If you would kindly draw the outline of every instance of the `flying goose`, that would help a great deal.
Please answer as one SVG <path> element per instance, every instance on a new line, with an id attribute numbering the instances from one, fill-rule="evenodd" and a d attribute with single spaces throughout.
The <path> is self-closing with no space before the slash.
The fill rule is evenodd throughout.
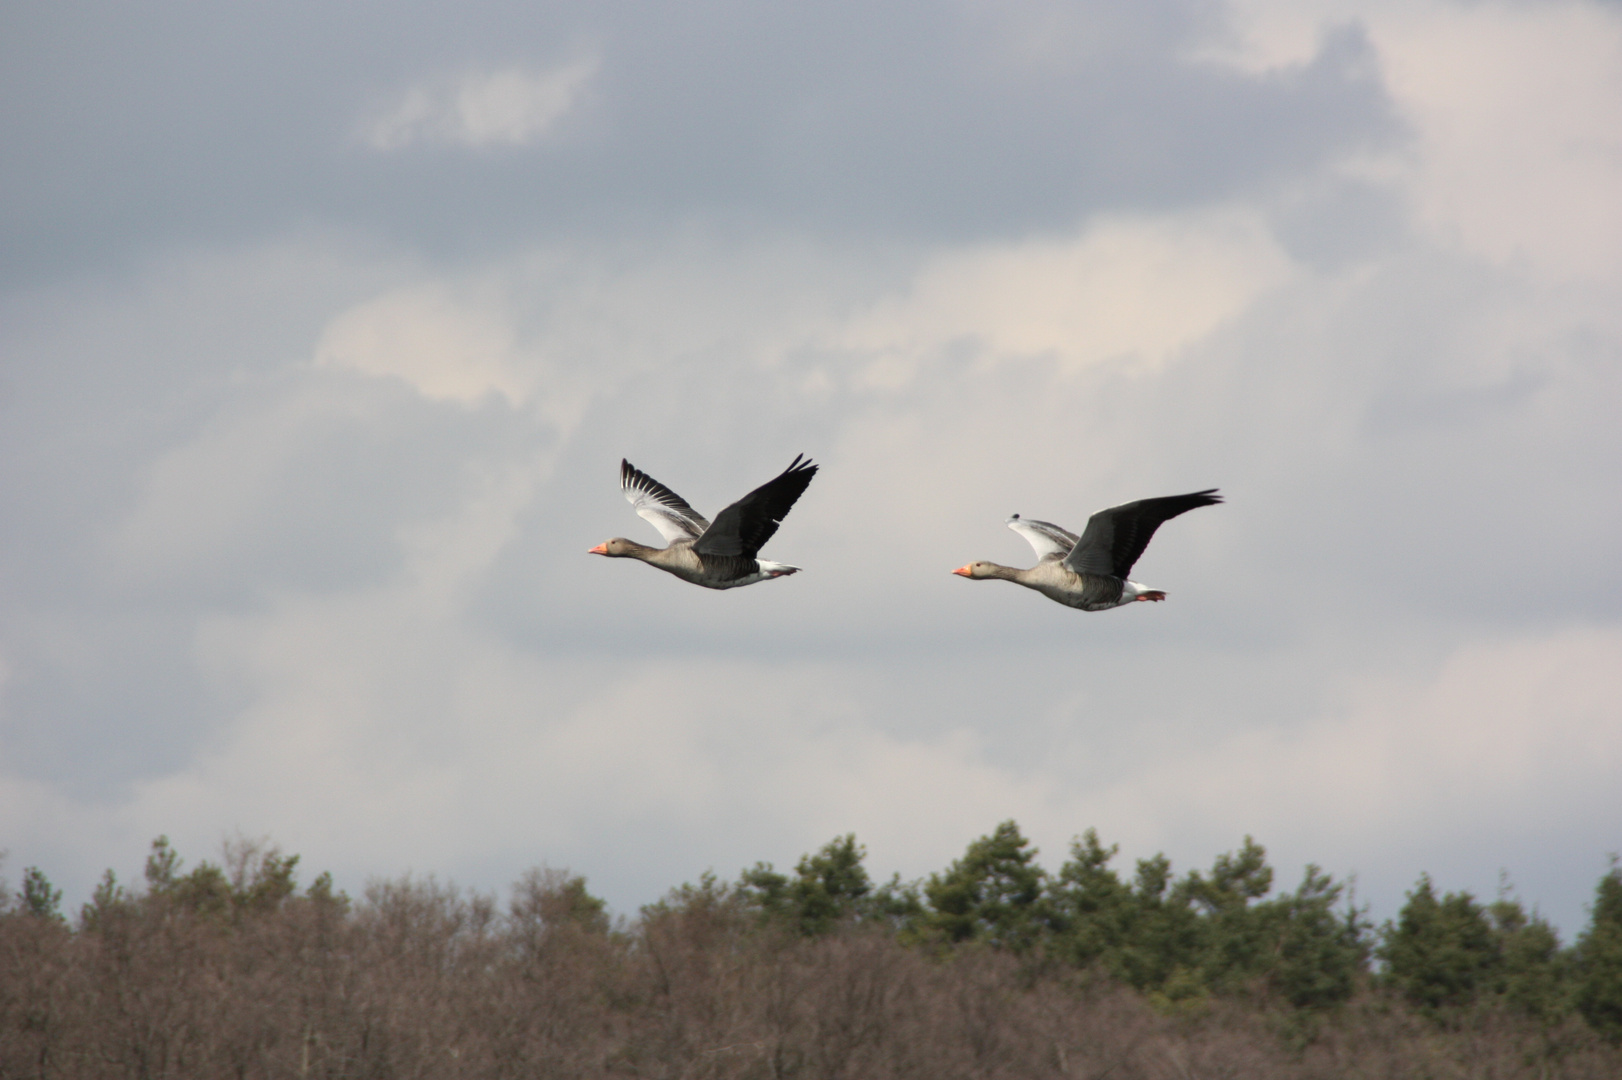
<path id="1" fill-rule="evenodd" d="M 810 483 L 819 467 L 798 454 L 787 470 L 721 511 L 713 524 L 694 511 L 687 502 L 664 485 L 622 459 L 620 470 L 620 486 L 638 515 L 651 523 L 668 542 L 665 548 L 652 548 L 618 536 L 590 549 L 589 553 L 612 557 L 638 559 L 692 583 L 712 589 L 728 589 L 793 574 L 801 568 L 756 558 L 759 550 L 775 533 L 785 516 Z"/>
<path id="2" fill-rule="evenodd" d="M 1091 516 L 1081 537 L 1050 523 L 1011 516 L 1006 525 L 1029 541 L 1040 561 L 1026 570 L 984 561 L 974 562 L 954 570 L 954 574 L 977 580 L 992 578 L 1012 581 L 1037 591 L 1059 603 L 1087 611 L 1101 611 L 1138 601 L 1162 601 L 1167 595 L 1126 578 L 1161 523 L 1190 510 L 1223 502 L 1215 488 L 1188 494 L 1145 499 L 1101 510 Z"/>

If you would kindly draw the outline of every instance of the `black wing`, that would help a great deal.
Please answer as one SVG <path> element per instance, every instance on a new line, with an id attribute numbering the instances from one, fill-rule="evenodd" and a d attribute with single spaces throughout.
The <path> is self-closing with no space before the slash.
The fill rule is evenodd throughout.
<path id="1" fill-rule="evenodd" d="M 1080 540 L 1064 560 L 1065 567 L 1079 573 L 1126 578 L 1161 523 L 1193 509 L 1223 502 L 1215 488 L 1183 495 L 1145 499 L 1102 510 L 1091 516 Z"/>
<path id="2" fill-rule="evenodd" d="M 693 550 L 702 555 L 744 556 L 753 558 L 777 530 L 783 519 L 808 486 L 819 467 L 798 454 L 786 471 L 719 512 L 713 523 L 693 545 Z"/>

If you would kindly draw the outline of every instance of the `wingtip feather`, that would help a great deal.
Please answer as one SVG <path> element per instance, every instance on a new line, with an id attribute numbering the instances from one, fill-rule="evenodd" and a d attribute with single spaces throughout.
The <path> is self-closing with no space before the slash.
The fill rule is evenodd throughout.
<path id="1" fill-rule="evenodd" d="M 797 454 L 785 471 L 783 475 L 803 473 L 808 474 L 815 474 L 820 467 L 803 454 Z"/>

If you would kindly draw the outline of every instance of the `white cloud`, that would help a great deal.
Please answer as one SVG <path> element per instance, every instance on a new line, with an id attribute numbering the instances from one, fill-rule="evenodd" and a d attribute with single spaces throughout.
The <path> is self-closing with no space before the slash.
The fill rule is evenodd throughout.
<path id="1" fill-rule="evenodd" d="M 1098 820 L 1136 821 L 1161 843 L 1191 827 L 1261 834 L 1342 846 L 1411 835 L 1424 846 L 1510 825 L 1555 830 L 1571 822 L 1573 797 L 1594 809 L 1622 811 L 1622 795 L 1611 783 L 1622 767 L 1622 630 L 1595 628 L 1513 640 L 1472 642 L 1458 648 L 1435 670 L 1404 678 L 1372 676 L 1359 680 L 1348 701 L 1303 727 L 1245 730 L 1185 755 L 1173 755 L 1088 800 Z"/>
<path id="2" fill-rule="evenodd" d="M 546 134 L 575 106 L 580 94 L 600 66 L 597 57 L 585 57 L 538 74 L 515 68 L 424 84 L 407 91 L 394 106 L 365 125 L 364 140 L 375 149 L 388 152 L 421 143 L 452 143 L 475 147 L 531 145 Z"/>
<path id="3" fill-rule="evenodd" d="M 1622 10 L 1590 0 L 1560 0 L 1548 3 L 1456 3 L 1445 0 L 1321 0 L 1235 0 L 1232 37 L 1207 54 L 1256 73 L 1305 62 L 1331 25 L 1361 25 L 1375 47 L 1385 89 L 1416 136 L 1407 150 L 1378 165 L 1383 179 L 1395 169 L 1406 173 L 1407 192 L 1418 218 L 1443 240 L 1500 263 L 1523 258 L 1554 279 L 1618 275 L 1622 267 L 1622 108 Z"/>
<path id="4" fill-rule="evenodd" d="M 1602 275 L 1615 278 L 1622 266 L 1622 96 L 1622 11 L 1593 3 L 1564 3 L 1529 5 L 1485 4 L 1453 9 L 1422 8 L 1406 17 L 1373 23 L 1391 92 L 1419 133 L 1416 194 L 1422 218 L 1439 231 L 1451 233 L 1471 249 L 1497 261 L 1526 258 L 1556 278 Z"/>
<path id="5" fill-rule="evenodd" d="M 1211 331 L 1288 277 L 1292 265 L 1257 214 L 1228 210 L 1149 217 L 1110 217 L 1093 221 L 1074 238 L 1033 240 L 948 252 L 925 265 L 905 295 L 882 301 L 840 336 L 843 346 L 879 354 L 870 376 L 879 386 L 904 379 L 924 355 L 963 340 L 996 357 L 1054 357 L 1063 368 L 1075 369 L 1113 360 L 1153 366 Z"/>
<path id="6" fill-rule="evenodd" d="M 475 404 L 488 395 L 500 395 L 516 406 L 525 402 L 545 368 L 540 358 L 521 349 L 505 304 L 488 290 L 458 290 L 438 282 L 401 288 L 356 305 L 330 321 L 315 347 L 316 364 L 351 369 L 368 375 L 403 379 L 425 398 Z"/>

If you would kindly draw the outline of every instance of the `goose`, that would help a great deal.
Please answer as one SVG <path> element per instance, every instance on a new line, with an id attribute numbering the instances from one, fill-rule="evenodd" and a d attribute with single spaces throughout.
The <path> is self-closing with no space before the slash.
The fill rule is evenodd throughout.
<path id="1" fill-rule="evenodd" d="M 722 510 L 711 524 L 678 495 L 622 458 L 619 484 L 637 514 L 652 524 L 668 542 L 665 548 L 653 548 L 618 536 L 590 549 L 588 553 L 610 557 L 638 559 L 688 582 L 712 589 L 728 589 L 795 574 L 801 567 L 756 558 L 759 550 L 770 539 L 819 468 L 799 454 L 785 471 Z"/>
<path id="2" fill-rule="evenodd" d="M 1038 565 L 1024 570 L 985 561 L 972 562 L 951 572 L 973 580 L 1005 579 L 1035 590 L 1061 604 L 1086 611 L 1102 611 L 1140 601 L 1163 601 L 1166 593 L 1129 580 L 1127 576 L 1161 523 L 1193 509 L 1223 502 L 1215 488 L 1186 494 L 1145 499 L 1101 510 L 1092 515 L 1080 537 L 1056 525 L 1013 515 L 1005 524 L 1028 541 L 1038 555 Z"/>

